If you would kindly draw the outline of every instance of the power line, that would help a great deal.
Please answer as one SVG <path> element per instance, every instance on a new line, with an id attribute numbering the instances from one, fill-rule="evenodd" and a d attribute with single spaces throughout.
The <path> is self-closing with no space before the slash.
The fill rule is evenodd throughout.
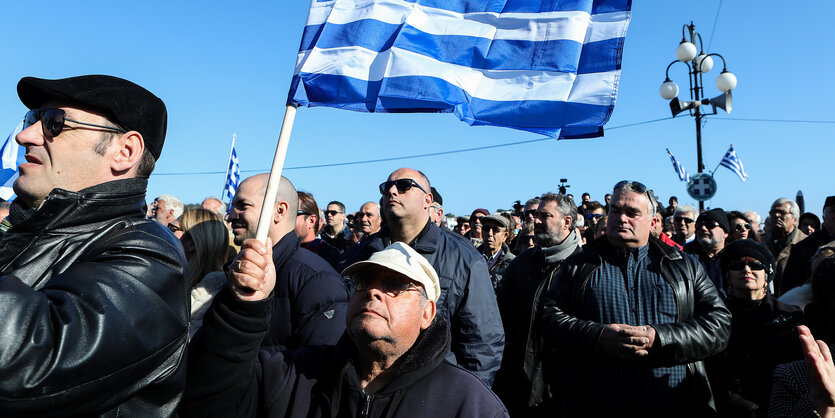
<path id="1" fill-rule="evenodd" d="M 508 143 L 461 149 L 429 153 L 364 160 L 303 166 L 285 167 L 284 170 L 292 170 L 357 165 L 391 161 L 453 154 L 520 145 L 545 141 L 554 139 L 550 137 L 541 137 L 535 139 Z M 789 123 L 812 123 L 835 124 L 835 121 L 762 119 L 744 118 L 711 118 L 711 120 L 736 121 L 774 122 Z M 152 176 L 208 175 L 220 174 L 224 174 L 226 171 L 204 171 L 202 172 L 153 173 Z M 608 131 L 674 119 L 674 117 L 667 117 L 656 119 L 604 128 Z M 261 173 L 268 172 L 270 169 L 264 169 L 256 170 L 241 170 L 242 173 Z"/>
<path id="2" fill-rule="evenodd" d="M 720 0 L 715 17 L 715 18 L 709 41 L 709 43 L 707 51 L 711 51 L 710 47 L 712 44 L 713 37 L 717 24 L 722 4 L 722 0 Z"/>

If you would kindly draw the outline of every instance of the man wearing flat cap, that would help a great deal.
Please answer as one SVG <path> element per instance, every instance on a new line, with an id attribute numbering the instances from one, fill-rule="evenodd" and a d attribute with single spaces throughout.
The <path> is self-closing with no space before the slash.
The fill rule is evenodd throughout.
<path id="1" fill-rule="evenodd" d="M 513 222 L 510 216 L 502 214 L 488 215 L 481 218 L 483 243 L 478 248 L 479 252 L 485 257 L 490 275 L 494 291 L 498 289 L 504 274 L 511 262 L 515 257 L 506 243 L 506 241 L 510 233 L 514 228 Z"/>
<path id="2" fill-rule="evenodd" d="M 684 252 L 694 255 L 702 265 L 711 280 L 722 295 L 727 291 L 720 265 L 721 253 L 725 246 L 725 241 L 730 233 L 730 222 L 725 212 L 720 208 L 715 208 L 700 214 L 695 223 L 695 240 L 684 246 Z"/>
<path id="3" fill-rule="evenodd" d="M 189 324 L 189 285 L 182 245 L 167 228 L 142 216 L 147 180 L 163 147 L 167 118 L 165 104 L 150 92 L 129 81 L 110 76 L 92 75 L 53 80 L 24 77 L 17 86 L 19 98 L 29 108 L 16 141 L 26 149 L 26 163 L 19 165 L 19 177 L 14 184 L 15 198 L 8 218 L 11 226 L 0 239 L 0 348 L 0 416 L 171 416 L 182 394 L 185 382 L 184 356 Z"/>
<path id="4" fill-rule="evenodd" d="M 230 417 L 245 416 L 290 417 L 321 416 L 408 417 L 499 417 L 508 415 L 502 403 L 477 377 L 445 360 L 451 341 L 447 321 L 436 317 L 436 303 L 441 293 L 439 277 L 429 261 L 405 243 L 397 242 L 346 268 L 342 273 L 353 282 L 353 291 L 346 316 L 347 330 L 336 346 L 308 347 L 288 352 L 259 350 L 260 341 L 269 330 L 270 308 L 275 277 L 270 248 L 255 240 L 247 240 L 229 275 L 229 287 L 219 294 L 191 345 L 188 372 L 189 386 L 178 414 L 185 417 Z"/>

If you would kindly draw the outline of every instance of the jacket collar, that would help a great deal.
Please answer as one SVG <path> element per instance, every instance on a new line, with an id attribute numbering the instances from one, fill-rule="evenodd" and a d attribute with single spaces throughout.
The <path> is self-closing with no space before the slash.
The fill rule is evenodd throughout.
<path id="1" fill-rule="evenodd" d="M 284 263 L 297 251 L 300 244 L 298 239 L 294 231 L 288 231 L 273 247 L 273 259 L 276 271 L 280 270 Z"/>
<path id="2" fill-rule="evenodd" d="M 411 246 L 419 253 L 424 254 L 429 254 L 435 252 L 438 247 L 442 232 L 440 228 L 432 222 L 427 219 L 427 223 L 415 239 L 413 243 L 407 243 Z M 373 235 L 369 246 L 374 252 L 381 251 L 393 243 L 390 234 L 390 229 L 387 224 L 377 233 Z"/>
<path id="3" fill-rule="evenodd" d="M 648 253 L 653 255 L 658 256 L 671 260 L 678 260 L 682 258 L 681 253 L 676 249 L 664 243 L 657 238 L 650 236 L 648 244 Z M 601 258 L 605 252 L 615 248 L 604 235 L 583 247 L 583 252 L 588 257 Z"/>

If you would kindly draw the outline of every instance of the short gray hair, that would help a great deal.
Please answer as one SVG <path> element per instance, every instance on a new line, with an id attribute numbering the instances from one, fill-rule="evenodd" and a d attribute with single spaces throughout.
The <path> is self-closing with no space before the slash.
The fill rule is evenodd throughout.
<path id="1" fill-rule="evenodd" d="M 623 181 L 616 184 L 612 193 L 613 195 L 620 191 L 627 191 L 643 195 L 648 198 L 648 203 L 647 212 L 649 217 L 654 217 L 656 212 L 657 202 L 652 191 L 645 186 L 643 184 L 631 181 Z"/>
<path id="2" fill-rule="evenodd" d="M 684 204 L 686 205 L 678 205 L 674 213 L 674 217 L 675 216 L 679 214 L 684 213 L 692 214 L 694 221 L 698 216 L 698 211 L 694 206 Z"/>
<path id="3" fill-rule="evenodd" d="M 156 199 L 163 202 L 166 210 L 173 210 L 173 218 L 176 219 L 180 217 L 183 214 L 184 208 L 182 201 L 173 195 L 163 194 Z"/>
<path id="4" fill-rule="evenodd" d="M 553 201 L 557 204 L 557 208 L 561 216 L 571 216 L 572 220 L 571 228 L 575 228 L 578 218 L 578 212 L 577 207 L 571 198 L 565 195 L 548 192 L 544 194 L 540 197 L 540 206 L 544 206 L 549 202 Z"/>
<path id="5" fill-rule="evenodd" d="M 799 207 L 796 202 L 786 198 L 778 198 L 771 206 L 772 208 L 776 206 L 782 206 L 786 204 L 790 204 L 790 213 L 795 219 L 799 219 L 800 215 Z"/>

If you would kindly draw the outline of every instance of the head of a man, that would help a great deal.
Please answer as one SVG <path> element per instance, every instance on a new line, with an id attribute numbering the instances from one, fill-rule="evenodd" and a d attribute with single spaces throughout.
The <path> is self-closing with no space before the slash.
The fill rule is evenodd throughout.
<path id="1" fill-rule="evenodd" d="M 345 205 L 338 201 L 332 201 L 328 203 L 324 212 L 325 216 L 325 223 L 328 229 L 334 233 L 337 233 L 343 230 L 345 226 L 346 214 Z"/>
<path id="2" fill-rule="evenodd" d="M 595 228 L 600 218 L 604 216 L 606 213 L 603 206 L 600 202 L 596 201 L 591 201 L 586 204 L 586 223 L 589 228 Z"/>
<path id="3" fill-rule="evenodd" d="M 583 193 L 581 196 L 581 202 L 586 204 L 590 202 L 591 201 L 590 194 L 588 193 Z"/>
<path id="4" fill-rule="evenodd" d="M 800 215 L 798 206 L 795 202 L 785 198 L 778 198 L 772 205 L 769 214 L 771 221 L 771 227 L 773 232 L 781 236 L 787 236 L 793 232 L 797 225 L 797 221 Z"/>
<path id="5" fill-rule="evenodd" d="M 246 239 L 255 238 L 268 180 L 270 174 L 259 174 L 248 178 L 241 182 L 232 201 L 232 207 L 227 218 L 231 224 L 235 244 L 240 245 Z M 298 194 L 291 182 L 282 176 L 280 180 L 274 206 L 268 226 L 269 230 L 268 235 L 274 245 L 289 232 L 294 230 L 298 207 Z"/>
<path id="6" fill-rule="evenodd" d="M 296 220 L 295 232 L 301 244 L 305 244 L 312 241 L 316 238 L 319 215 L 319 208 L 313 196 L 309 193 L 298 191 L 299 203 Z"/>
<path id="7" fill-rule="evenodd" d="M 813 234 L 816 231 L 820 230 L 821 226 L 821 222 L 819 217 L 813 213 L 807 212 L 802 214 L 801 214 L 798 220 L 798 227 L 804 234 L 809 235 Z"/>
<path id="8" fill-rule="evenodd" d="M 542 247 L 552 247 L 563 242 L 574 228 L 578 215 L 577 208 L 572 199 L 565 195 L 550 193 L 546 193 L 540 197 L 540 203 L 537 210 L 534 228 L 536 243 Z"/>
<path id="9" fill-rule="evenodd" d="M 491 215 L 487 209 L 480 208 L 476 208 L 471 214 L 469 219 L 470 225 L 470 236 L 474 238 L 483 238 L 482 223 L 481 218 Z"/>
<path id="10" fill-rule="evenodd" d="M 678 205 L 675 210 L 673 219 L 674 223 L 674 234 L 678 240 L 688 239 L 694 235 L 695 231 L 695 221 L 698 215 L 698 212 L 696 208 L 690 205 Z"/>
<path id="11" fill-rule="evenodd" d="M 730 223 L 728 217 L 724 211 L 719 208 L 715 208 L 700 214 L 696 222 L 696 240 L 701 247 L 708 255 L 713 256 L 723 249 L 725 245 L 725 241 L 728 237 L 730 232 Z"/>
<path id="12" fill-rule="evenodd" d="M 377 203 L 369 201 L 362 205 L 359 212 L 357 214 L 357 222 L 364 236 L 370 235 L 378 232 L 381 227 L 381 222 L 380 209 Z"/>
<path id="13" fill-rule="evenodd" d="M 394 360 L 407 351 L 414 344 L 421 332 L 430 326 L 435 317 L 437 300 L 441 291 L 437 273 L 428 261 L 409 246 L 401 242 L 396 242 L 385 249 L 374 254 L 367 260 L 353 264 L 342 272 L 353 283 L 353 293 L 350 299 L 346 317 L 347 331 L 359 351 L 361 361 Z"/>
<path id="14" fill-rule="evenodd" d="M 379 189 L 382 196 L 382 209 L 388 224 L 398 227 L 407 224 L 416 224 L 425 225 L 429 218 L 429 212 L 433 199 L 431 192 L 431 185 L 428 179 L 422 172 L 409 168 L 400 168 L 389 175 L 386 181 L 380 184 Z"/>
<path id="15" fill-rule="evenodd" d="M 147 90 L 129 81 L 115 77 L 100 75 L 91 75 L 54 80 L 26 77 L 20 80 L 17 87 L 19 98 L 30 110 L 24 117 L 23 129 L 16 137 L 16 141 L 26 149 L 25 162 L 19 166 L 19 176 L 14 184 L 14 190 L 20 199 L 30 207 L 38 207 L 52 190 L 58 188 L 70 191 L 77 191 L 110 181 L 138 177 L 147 178 L 153 170 L 154 165 L 162 150 L 167 124 L 167 112 L 163 102 Z"/>
<path id="16" fill-rule="evenodd" d="M 442 224 L 444 219 L 443 198 L 433 185 L 431 188 L 431 193 L 433 197 L 433 201 L 430 207 L 430 218 L 433 223 L 440 227 Z"/>
<path id="17" fill-rule="evenodd" d="M 495 214 L 481 218 L 482 226 L 482 232 L 485 254 L 492 256 L 502 249 L 503 245 L 514 228 L 513 221 L 506 214 Z"/>
<path id="18" fill-rule="evenodd" d="M 226 215 L 227 205 L 218 198 L 211 196 L 204 199 L 201 204 L 201 208 L 212 211 L 223 217 Z"/>
<path id="19" fill-rule="evenodd" d="M 174 196 L 166 194 L 165 195 L 161 195 L 156 199 L 152 210 L 153 218 L 162 225 L 167 226 L 172 222 L 180 217 L 184 210 L 184 206 L 180 200 Z"/>
<path id="20" fill-rule="evenodd" d="M 615 185 L 608 215 L 606 236 L 611 244 L 619 248 L 632 249 L 647 245 L 651 231 L 657 221 L 655 217 L 656 204 L 652 191 L 639 182 L 621 181 Z"/>
<path id="21" fill-rule="evenodd" d="M 524 217 L 524 224 L 534 224 L 536 217 L 536 213 L 540 203 L 540 199 L 537 197 L 528 200 L 525 204 L 523 215 Z"/>
<path id="22" fill-rule="evenodd" d="M 462 235 L 466 235 L 470 230 L 469 217 L 461 216 L 456 218 L 456 224 L 454 232 L 456 232 Z"/>
<path id="23" fill-rule="evenodd" d="M 825 201 L 823 211 L 822 229 L 828 232 L 831 237 L 835 237 L 835 196 L 828 196 Z"/>

